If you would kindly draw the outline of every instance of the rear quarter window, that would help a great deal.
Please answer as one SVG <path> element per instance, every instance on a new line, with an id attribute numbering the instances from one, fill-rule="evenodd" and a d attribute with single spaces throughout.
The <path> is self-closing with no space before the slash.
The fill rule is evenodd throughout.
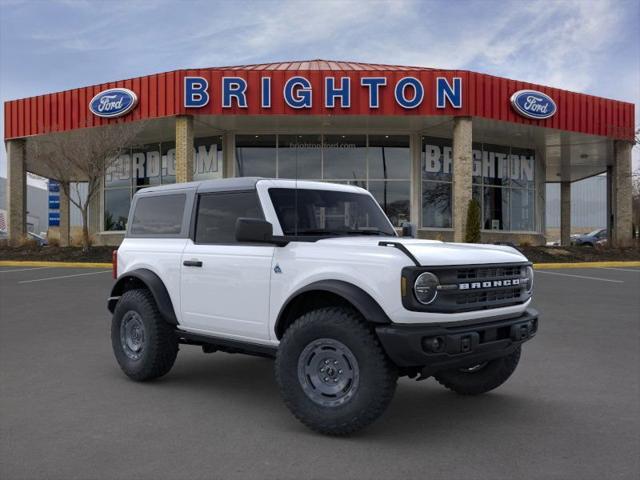
<path id="1" fill-rule="evenodd" d="M 138 199 L 136 203 L 130 228 L 130 234 L 138 236 L 175 236 L 180 235 L 182 228 L 186 198 L 186 194 L 172 194 L 168 195 L 145 196 Z"/>

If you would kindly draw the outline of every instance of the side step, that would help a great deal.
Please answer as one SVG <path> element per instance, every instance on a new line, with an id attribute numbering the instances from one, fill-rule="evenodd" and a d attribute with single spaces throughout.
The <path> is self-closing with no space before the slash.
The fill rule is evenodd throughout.
<path id="1" fill-rule="evenodd" d="M 238 353 L 271 358 L 275 358 L 278 347 L 247 342 L 188 332 L 176 330 L 176 335 L 180 343 L 185 344 L 202 346 L 204 352 L 209 353 L 220 351 L 228 353 Z"/>

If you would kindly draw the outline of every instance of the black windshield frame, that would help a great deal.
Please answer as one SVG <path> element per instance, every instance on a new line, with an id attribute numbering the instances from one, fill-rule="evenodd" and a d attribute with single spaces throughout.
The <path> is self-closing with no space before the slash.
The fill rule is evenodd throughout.
<path id="1" fill-rule="evenodd" d="M 349 236 L 373 236 L 396 237 L 397 233 L 376 201 L 368 193 L 351 192 L 344 190 L 272 187 L 268 189 L 270 199 L 285 237 L 294 237 L 301 240 Z"/>

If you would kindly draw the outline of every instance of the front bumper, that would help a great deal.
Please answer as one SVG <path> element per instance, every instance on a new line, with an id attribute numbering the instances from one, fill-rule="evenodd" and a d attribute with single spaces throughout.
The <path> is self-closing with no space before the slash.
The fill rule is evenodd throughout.
<path id="1" fill-rule="evenodd" d="M 479 320 L 464 324 L 416 325 L 382 325 L 376 328 L 377 335 L 387 354 L 398 367 L 421 367 L 423 375 L 430 375 L 438 371 L 471 366 L 509 354 L 516 350 L 521 344 L 535 336 L 538 328 L 538 312 L 533 309 L 527 309 L 524 314 L 504 319 L 483 321 Z"/>

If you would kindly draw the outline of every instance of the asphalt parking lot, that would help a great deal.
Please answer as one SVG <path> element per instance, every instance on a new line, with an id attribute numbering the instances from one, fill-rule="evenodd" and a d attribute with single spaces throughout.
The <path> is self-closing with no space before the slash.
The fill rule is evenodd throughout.
<path id="1" fill-rule="evenodd" d="M 431 379 L 423 382 L 402 379 L 390 408 L 372 427 L 349 439 L 325 438 L 309 431 L 292 417 L 279 398 L 270 360 L 222 353 L 204 355 L 198 347 L 182 347 L 173 371 L 162 380 L 146 384 L 133 383 L 121 373 L 110 351 L 109 316 L 104 303 L 112 281 L 107 270 L 1 267 L 0 272 L 0 476 L 4 479 L 290 479 L 382 479 L 403 478 L 534 479 L 638 479 L 640 470 L 640 268 L 546 270 L 537 272 L 535 306 L 542 313 L 539 335 L 525 346 L 518 370 L 502 388 L 480 397 L 466 398 L 448 392 Z"/>

